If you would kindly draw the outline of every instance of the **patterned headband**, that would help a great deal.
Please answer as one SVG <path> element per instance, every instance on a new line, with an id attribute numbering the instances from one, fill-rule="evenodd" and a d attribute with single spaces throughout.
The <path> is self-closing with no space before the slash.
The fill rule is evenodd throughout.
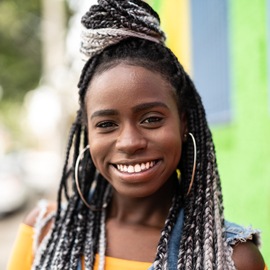
<path id="1" fill-rule="evenodd" d="M 85 61 L 89 59 L 109 46 L 117 43 L 129 37 L 134 37 L 143 39 L 162 44 L 164 44 L 166 38 L 164 33 L 160 28 L 160 23 L 158 15 L 144 1 L 138 0 L 98 0 L 98 5 L 93 5 L 87 13 L 82 18 L 81 47 L 80 51 Z"/>
<path id="2" fill-rule="evenodd" d="M 135 37 L 148 40 L 154 42 L 162 44 L 164 43 L 164 38 L 156 37 L 153 35 L 148 35 L 144 33 L 137 32 L 127 29 L 102 28 L 100 29 L 87 29 L 84 25 L 81 34 L 81 46 L 80 51 L 82 55 L 84 60 L 86 61 L 109 46 L 117 43 L 120 41 L 129 37 Z"/>

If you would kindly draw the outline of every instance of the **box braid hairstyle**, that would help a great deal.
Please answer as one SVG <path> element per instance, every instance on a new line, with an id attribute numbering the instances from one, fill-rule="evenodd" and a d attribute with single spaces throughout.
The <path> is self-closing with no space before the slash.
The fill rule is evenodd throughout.
<path id="1" fill-rule="evenodd" d="M 99 252 L 100 230 L 102 219 L 102 211 L 95 211 L 102 208 L 103 204 L 109 200 L 110 195 L 108 182 L 96 170 L 89 152 L 86 152 L 79 165 L 79 181 L 82 192 L 92 206 L 92 210 L 85 206 L 81 200 L 74 182 L 74 170 L 75 164 L 81 150 L 88 144 L 85 105 L 85 96 L 90 82 L 94 75 L 98 73 L 122 63 L 144 67 L 163 76 L 173 87 L 180 114 L 184 113 L 187 120 L 187 129 L 196 137 L 197 147 L 197 165 L 194 182 L 191 190 L 187 197 L 188 189 L 193 167 L 193 145 L 190 139 L 184 142 L 179 168 L 181 172 L 181 181 L 179 190 L 170 210 L 158 246 L 153 269 L 168 269 L 168 242 L 180 208 L 184 208 L 184 222 L 178 255 L 177 269 L 236 269 L 232 260 L 232 248 L 226 243 L 224 229 L 223 205 L 220 182 L 212 137 L 207 122 L 201 99 L 191 80 L 173 53 L 164 45 L 165 37 L 164 33 L 160 30 L 158 14 L 154 11 L 145 2 L 138 0 L 98 0 L 82 18 L 83 28 L 81 50 L 87 61 L 82 71 L 79 83 L 79 97 L 80 105 L 75 122 L 72 126 L 68 143 L 66 157 L 58 195 L 58 207 L 55 215 L 53 228 L 44 240 L 36 254 L 33 269 L 76 269 L 80 260 L 84 255 L 86 269 L 93 269 L 95 254 Z"/>

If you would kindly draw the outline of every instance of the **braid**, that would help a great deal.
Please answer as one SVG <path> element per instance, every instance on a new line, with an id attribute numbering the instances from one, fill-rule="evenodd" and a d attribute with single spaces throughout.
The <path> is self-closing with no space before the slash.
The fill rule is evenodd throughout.
<path id="1" fill-rule="evenodd" d="M 81 21 L 83 26 L 82 37 L 81 51 L 86 59 L 90 58 L 108 46 L 116 43 L 131 36 L 142 37 L 142 38 L 152 40 L 159 43 L 163 43 L 165 40 L 165 36 L 159 25 L 160 22 L 158 14 L 151 9 L 147 4 L 139 0 L 129 1 L 101 0 L 97 0 L 99 5 L 92 6 L 88 12 L 83 16 Z"/>
<path id="2" fill-rule="evenodd" d="M 205 112 L 201 99 L 193 83 L 182 67 L 173 53 L 163 43 L 166 37 L 159 27 L 159 16 L 145 2 L 138 0 L 98 0 L 98 5 L 94 5 L 82 18 L 83 29 L 81 50 L 87 59 L 78 84 L 80 108 L 75 121 L 71 129 L 63 171 L 58 194 L 58 206 L 53 227 L 46 243 L 40 247 L 34 263 L 34 269 L 76 269 L 80 258 L 84 256 L 86 270 L 93 269 L 96 254 L 98 250 L 100 230 L 103 215 L 101 211 L 91 211 L 82 203 L 74 181 L 75 174 L 74 169 L 80 150 L 88 144 L 87 129 L 87 116 L 85 106 L 85 97 L 93 76 L 122 63 L 137 65 L 158 73 L 172 85 L 179 110 L 179 114 L 186 116 L 188 132 L 192 133 L 196 139 L 197 147 L 197 161 L 193 187 L 186 197 L 193 169 L 194 147 L 190 138 L 184 143 L 179 167 L 181 171 L 181 181 L 179 190 L 176 194 L 158 244 L 154 265 L 155 269 L 168 269 L 168 243 L 180 209 L 184 209 L 184 221 L 181 239 L 179 245 L 177 269 L 235 269 L 232 259 L 232 250 L 226 242 L 224 228 L 223 205 L 220 180 L 217 167 L 212 136 L 207 123 Z M 79 168 L 79 182 L 83 196 L 89 199 L 96 209 L 102 209 L 109 185 L 105 178 L 97 172 L 88 150 L 81 161 Z M 63 192 L 67 203 L 63 204 Z M 72 149 L 74 155 L 70 159 Z"/>
<path id="3" fill-rule="evenodd" d="M 190 88 L 195 92 L 193 104 L 195 104 L 196 112 L 186 113 L 191 116 L 188 120 L 188 128 L 194 135 L 197 140 L 197 168 L 193 187 L 189 197 L 184 201 L 185 217 L 183 232 L 183 236 L 181 242 L 178 264 L 178 269 L 206 269 L 210 268 L 225 269 L 235 269 L 231 256 L 231 248 L 227 245 L 224 234 L 224 225 L 223 208 L 220 181 L 217 169 L 215 154 L 211 133 L 208 127 L 203 106 L 192 82 L 188 79 Z M 181 161 L 188 160 L 191 153 L 187 150 L 182 153 Z M 190 174 L 191 167 L 188 171 L 186 162 L 182 163 L 181 171 L 185 178 L 185 169 Z M 190 249 L 194 248 L 194 253 L 190 254 Z M 187 186 L 182 189 L 186 190 Z M 194 231 L 194 225 L 196 228 Z"/>
<path id="4" fill-rule="evenodd" d="M 153 23 L 149 24 L 147 23 L 147 19 L 149 15 L 154 17 L 160 22 L 158 14 L 154 11 L 146 4 L 142 1 L 136 1 L 131 2 L 127 1 L 122 1 L 122 2 L 110 0 L 99 0 L 97 5 L 92 6 L 90 10 L 82 18 L 82 22 L 87 28 L 91 28 L 95 29 L 100 28 L 108 28 L 114 26 L 117 28 L 125 28 L 133 30 L 140 32 L 140 31 L 149 33 L 149 29 L 161 33 L 161 30 L 155 25 Z M 106 20 L 100 20 L 101 18 L 100 14 L 102 14 L 102 18 L 106 17 Z M 139 28 L 138 25 L 142 25 Z"/>
<path id="5" fill-rule="evenodd" d="M 161 237 L 157 248 L 157 253 L 156 258 L 154 264 L 154 268 L 157 270 L 167 269 L 167 264 L 168 244 L 168 240 L 169 238 L 176 221 L 177 217 L 177 215 L 179 212 L 181 204 L 181 197 L 178 193 L 173 201 L 173 203 L 171 209 L 170 209 L 168 217 L 165 222 L 165 226 L 161 233 Z"/>

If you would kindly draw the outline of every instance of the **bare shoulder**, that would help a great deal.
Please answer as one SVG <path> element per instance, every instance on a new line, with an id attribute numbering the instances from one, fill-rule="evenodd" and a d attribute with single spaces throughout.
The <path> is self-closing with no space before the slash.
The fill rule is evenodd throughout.
<path id="1" fill-rule="evenodd" d="M 233 259 L 237 270 L 247 270 L 245 269 L 254 270 L 264 270 L 265 264 L 262 256 L 259 250 L 255 244 L 251 241 L 246 241 L 248 242 L 243 242 L 236 244 L 233 248 Z"/>
<path id="2" fill-rule="evenodd" d="M 35 225 L 36 220 L 40 213 L 41 209 L 41 207 L 40 206 L 36 206 L 33 210 L 29 212 L 29 213 L 24 220 L 23 223 L 32 227 Z M 56 211 L 57 206 L 56 203 L 57 202 L 48 201 L 47 207 L 46 208 L 46 212 L 44 214 L 45 217 L 52 212 Z"/>
<path id="3" fill-rule="evenodd" d="M 37 206 L 27 215 L 23 222 L 24 222 L 24 224 L 34 227 L 38 216 L 39 216 L 41 211 L 43 211 L 41 206 Z M 44 238 L 48 233 L 51 229 L 53 224 L 53 220 L 51 220 L 41 229 L 40 234 L 38 238 L 38 244 L 40 244 Z M 56 211 L 57 205 L 55 202 L 47 202 L 45 210 L 44 217 L 44 218 L 50 214 L 51 213 Z"/>

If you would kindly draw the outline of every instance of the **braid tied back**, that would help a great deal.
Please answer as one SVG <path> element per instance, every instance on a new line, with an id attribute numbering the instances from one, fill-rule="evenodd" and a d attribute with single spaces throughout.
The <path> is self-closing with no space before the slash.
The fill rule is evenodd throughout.
<path id="1" fill-rule="evenodd" d="M 158 15 L 145 2 L 138 0 L 98 0 L 98 5 L 92 6 L 82 19 L 83 28 L 81 50 L 87 61 L 82 71 L 78 86 L 80 107 L 77 117 L 71 129 L 63 172 L 58 194 L 58 207 L 53 228 L 46 242 L 40 246 L 32 269 L 76 269 L 81 257 L 85 257 L 85 266 L 87 270 L 93 269 L 95 255 L 98 251 L 101 217 L 101 211 L 94 212 L 88 209 L 81 201 L 75 186 L 74 175 L 74 166 L 80 151 L 88 143 L 85 106 L 85 98 L 88 87 L 94 75 L 123 62 L 128 64 L 141 66 L 152 71 L 161 74 L 172 86 L 180 114 L 186 114 L 188 132 L 192 133 L 196 139 L 197 145 L 197 167 L 193 186 L 189 195 L 186 197 L 193 166 L 193 146 L 191 140 L 184 143 L 179 167 L 181 171 L 181 188 L 173 203 L 158 244 L 156 258 L 154 264 L 155 269 L 168 269 L 168 243 L 181 206 L 185 215 L 182 235 L 179 245 L 177 269 L 223 269 L 227 270 L 235 269 L 231 256 L 232 249 L 226 243 L 224 232 L 223 206 L 220 181 L 218 173 L 212 136 L 208 126 L 203 105 L 200 97 L 194 85 L 175 56 L 164 44 L 165 36 L 160 28 Z M 91 197 L 91 202 L 98 207 L 102 205 L 108 183 L 102 176 L 98 175 L 89 152 L 83 159 L 80 165 L 79 172 L 80 186 L 85 197 L 89 195 L 89 190 L 95 185 L 94 192 Z M 67 202 L 65 208 L 63 204 L 63 192 Z"/>

